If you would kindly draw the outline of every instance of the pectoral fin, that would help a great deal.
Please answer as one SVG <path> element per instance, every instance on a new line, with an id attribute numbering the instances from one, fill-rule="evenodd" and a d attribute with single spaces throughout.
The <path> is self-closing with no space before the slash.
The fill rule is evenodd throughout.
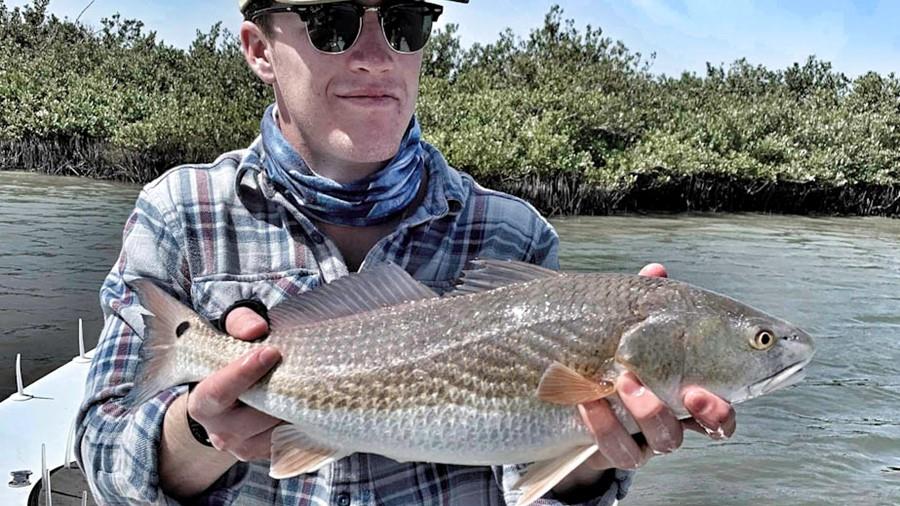
<path id="1" fill-rule="evenodd" d="M 615 393 L 615 387 L 612 382 L 604 380 L 598 383 L 587 378 L 581 374 L 558 362 L 554 362 L 545 372 L 538 387 L 537 394 L 540 399 L 546 402 L 564 405 L 575 405 L 603 398 Z"/>
<path id="2" fill-rule="evenodd" d="M 598 450 L 596 444 L 584 447 L 577 447 L 555 459 L 534 463 L 529 467 L 527 473 L 512 487 L 521 489 L 523 493 L 517 502 L 515 506 L 527 506 L 545 494 Z"/>
<path id="3" fill-rule="evenodd" d="M 347 455 L 341 451 L 325 447 L 312 441 L 295 426 L 286 424 L 278 426 L 272 433 L 272 448 L 270 472 L 270 477 L 277 479 L 284 479 L 293 477 L 301 474 L 314 472 L 325 466 Z"/>

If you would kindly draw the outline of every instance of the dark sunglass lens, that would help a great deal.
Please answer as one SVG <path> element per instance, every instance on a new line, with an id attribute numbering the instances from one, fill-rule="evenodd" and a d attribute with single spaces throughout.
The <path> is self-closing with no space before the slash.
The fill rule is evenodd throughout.
<path id="1" fill-rule="evenodd" d="M 360 16 L 356 7 L 351 4 L 335 4 L 331 5 L 327 4 L 310 11 L 307 22 L 307 28 L 310 40 L 316 48 L 323 52 L 336 53 L 344 51 L 351 47 L 359 34 L 360 24 Z"/>
<path id="2" fill-rule="evenodd" d="M 402 52 L 415 52 L 423 48 L 430 36 L 435 16 L 433 10 L 427 6 L 415 5 L 399 5 L 388 8 L 382 21 L 386 38 L 391 46 L 396 50 Z"/>

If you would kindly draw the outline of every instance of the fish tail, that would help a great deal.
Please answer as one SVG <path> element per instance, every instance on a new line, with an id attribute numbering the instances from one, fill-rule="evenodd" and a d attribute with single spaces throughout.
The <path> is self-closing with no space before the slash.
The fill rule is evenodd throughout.
<path id="1" fill-rule="evenodd" d="M 142 306 L 153 314 L 143 314 L 144 328 L 144 337 L 140 352 L 140 359 L 133 387 L 127 397 L 132 407 L 137 406 L 145 402 L 160 392 L 173 386 L 203 379 L 192 377 L 177 367 L 178 340 L 188 330 L 199 325 L 207 325 L 194 312 L 171 296 L 150 280 L 138 279 L 128 284 L 136 292 Z"/>

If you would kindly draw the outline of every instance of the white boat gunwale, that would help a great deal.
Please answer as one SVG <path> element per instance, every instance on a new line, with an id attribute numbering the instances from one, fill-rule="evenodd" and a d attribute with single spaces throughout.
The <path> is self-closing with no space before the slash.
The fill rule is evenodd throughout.
<path id="1" fill-rule="evenodd" d="M 43 487 L 46 477 L 59 468 L 72 466 L 73 460 L 74 424 L 84 393 L 84 388 L 93 350 L 85 352 L 82 322 L 79 318 L 79 353 L 72 360 L 25 387 L 21 371 L 21 353 L 16 357 L 16 392 L 0 403 L 0 462 L 0 473 L 7 477 L 7 483 L 0 485 L 0 505 L 26 505 L 34 489 L 40 485 L 44 494 L 48 493 L 52 487 Z M 14 473 L 19 473 L 19 481 L 25 471 L 30 472 L 27 486 L 18 482 Z"/>

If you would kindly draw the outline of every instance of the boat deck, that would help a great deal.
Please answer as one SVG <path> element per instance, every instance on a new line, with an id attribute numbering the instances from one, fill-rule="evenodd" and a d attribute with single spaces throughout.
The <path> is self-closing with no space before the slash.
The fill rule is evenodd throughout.
<path id="1" fill-rule="evenodd" d="M 96 506 L 97 504 L 87 489 L 87 485 L 83 473 L 73 464 L 72 468 L 62 467 L 51 472 L 51 506 L 79 506 L 84 504 L 88 506 Z M 48 504 L 41 482 L 33 489 L 27 504 L 31 506 L 44 506 Z"/>
<path id="2" fill-rule="evenodd" d="M 82 399 L 90 358 L 81 343 L 82 353 L 70 362 L 23 388 L 19 360 L 16 365 L 18 392 L 0 402 L 0 471 L 6 478 L 6 483 L 0 482 L 0 505 L 7 506 L 47 504 L 46 493 L 42 476 L 47 469 L 50 476 L 51 501 L 54 506 L 82 504 L 82 496 L 87 492 L 87 504 L 94 504 L 82 473 L 73 462 L 74 421 Z M 13 473 L 19 471 L 30 471 L 27 482 L 16 483 Z"/>

